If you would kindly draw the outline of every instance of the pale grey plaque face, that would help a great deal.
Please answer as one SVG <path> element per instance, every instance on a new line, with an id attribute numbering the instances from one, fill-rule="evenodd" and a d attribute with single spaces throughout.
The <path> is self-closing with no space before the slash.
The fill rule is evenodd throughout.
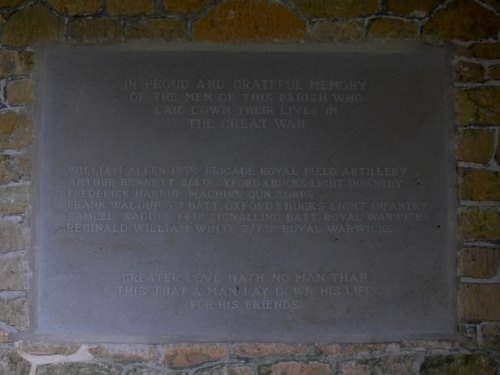
<path id="1" fill-rule="evenodd" d="M 369 341 L 451 337 L 455 330 L 453 249 L 455 239 L 452 171 L 447 58 L 441 51 L 339 52 L 298 49 L 178 50 L 164 51 L 93 48 L 53 48 L 42 51 L 36 123 L 37 164 L 35 180 L 35 237 L 34 302 L 35 334 L 76 339 L 155 342 L 180 340 Z"/>

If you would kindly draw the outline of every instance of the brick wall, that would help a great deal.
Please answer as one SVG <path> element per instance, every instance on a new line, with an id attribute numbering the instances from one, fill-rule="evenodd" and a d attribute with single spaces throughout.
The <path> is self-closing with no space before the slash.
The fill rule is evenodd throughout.
<path id="1" fill-rule="evenodd" d="M 500 4 L 498 0 L 143 0 L 0 0 L 0 374 L 236 374 L 240 375 L 261 374 L 500 374 L 500 99 Z M 289 344 L 277 343 L 141 345 L 83 345 L 34 342 L 18 339 L 18 333 L 30 329 L 27 296 L 28 257 L 30 249 L 30 206 L 31 168 L 30 147 L 32 143 L 34 86 L 32 76 L 35 65 L 31 47 L 41 41 L 60 41 L 82 43 L 118 43 L 140 39 L 175 41 L 255 42 L 390 43 L 401 41 L 450 46 L 454 52 L 456 147 L 459 209 L 457 214 L 460 240 L 457 263 L 459 338 L 455 341 L 415 341 L 379 344 Z"/>

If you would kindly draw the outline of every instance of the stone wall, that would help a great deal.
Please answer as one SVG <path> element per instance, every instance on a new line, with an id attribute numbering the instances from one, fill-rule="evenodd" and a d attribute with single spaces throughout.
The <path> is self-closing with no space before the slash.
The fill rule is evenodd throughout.
<path id="1" fill-rule="evenodd" d="M 500 374 L 500 67 L 500 4 L 497 0 L 89 0 L 0 0 L 0 374 L 128 374 L 232 374 L 237 375 L 306 374 L 310 375 L 345 374 Z M 334 344 L 328 343 L 296 344 L 271 343 L 139 345 L 59 344 L 21 340 L 18 334 L 30 328 L 27 299 L 28 258 L 30 250 L 30 232 L 31 146 L 33 137 L 34 61 L 32 46 L 41 41 L 61 41 L 77 43 L 119 43 L 139 39 L 174 41 L 254 42 L 391 43 L 402 41 L 449 46 L 454 52 L 456 147 L 459 209 L 457 215 L 459 226 L 460 246 L 457 250 L 458 310 L 458 339 L 454 341 L 414 341 L 378 344 Z"/>

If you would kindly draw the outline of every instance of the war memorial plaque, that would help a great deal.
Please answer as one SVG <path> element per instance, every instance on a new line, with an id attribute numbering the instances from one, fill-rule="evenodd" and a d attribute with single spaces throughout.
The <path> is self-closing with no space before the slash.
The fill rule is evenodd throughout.
<path id="1" fill-rule="evenodd" d="M 306 47 L 197 48 L 191 49 L 51 48 L 41 51 L 36 118 L 36 155 L 34 232 L 35 262 L 33 283 L 35 335 L 102 341 L 208 341 L 233 340 L 284 341 L 374 341 L 451 337 L 455 331 L 454 280 L 454 180 L 450 147 L 453 137 L 450 117 L 448 61 L 444 53 L 435 49 L 336 52 Z"/>

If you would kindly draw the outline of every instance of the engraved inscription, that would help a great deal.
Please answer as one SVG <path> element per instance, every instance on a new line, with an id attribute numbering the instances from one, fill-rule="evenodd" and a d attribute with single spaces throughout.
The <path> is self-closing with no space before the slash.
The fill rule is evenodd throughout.
<path id="1" fill-rule="evenodd" d="M 427 222 L 431 219 L 427 201 L 398 201 L 377 199 L 377 192 L 402 189 L 411 183 L 407 167 L 306 167 L 302 168 L 267 166 L 224 167 L 220 166 L 201 167 L 197 166 L 185 167 L 148 166 L 137 167 L 115 166 L 69 166 L 67 198 L 66 231 L 73 232 L 193 233 L 250 233 L 315 234 L 323 233 L 360 235 L 364 233 L 390 234 L 403 225 Z M 354 191 L 372 192 L 370 200 L 355 200 L 355 194 L 351 193 L 353 200 L 335 200 L 335 192 Z"/>
<path id="2" fill-rule="evenodd" d="M 279 50 L 231 46 L 230 50 L 169 51 L 135 50 L 129 47 L 95 48 L 53 48 L 41 55 L 43 76 L 38 85 L 36 167 L 34 227 L 34 317 L 36 333 L 49 337 L 87 341 L 132 341 L 162 342 L 177 341 L 389 341 L 448 338 L 455 330 L 453 261 L 454 217 L 449 142 L 446 74 L 448 66 L 443 54 L 435 50 L 331 53 L 325 47 L 309 52 L 282 45 Z"/>

